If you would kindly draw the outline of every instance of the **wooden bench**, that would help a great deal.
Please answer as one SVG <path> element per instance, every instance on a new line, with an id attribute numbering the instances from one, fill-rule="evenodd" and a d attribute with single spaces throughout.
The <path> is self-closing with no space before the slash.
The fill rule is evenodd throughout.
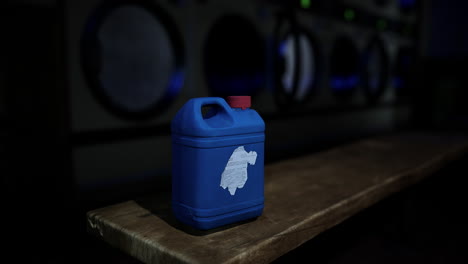
<path id="1" fill-rule="evenodd" d="M 265 209 L 263 215 L 256 219 L 208 231 L 196 231 L 180 224 L 171 214 L 169 193 L 158 193 L 153 196 L 133 200 L 88 212 L 87 216 L 89 232 L 95 234 L 110 244 L 147 263 L 185 262 L 190 263 L 265 263 L 270 262 L 351 216 L 381 200 L 391 194 L 420 181 L 449 162 L 463 156 L 468 150 L 468 138 L 460 135 L 446 134 L 433 134 L 412 132 L 378 137 L 364 140 L 327 151 L 266 166 L 265 171 Z"/>

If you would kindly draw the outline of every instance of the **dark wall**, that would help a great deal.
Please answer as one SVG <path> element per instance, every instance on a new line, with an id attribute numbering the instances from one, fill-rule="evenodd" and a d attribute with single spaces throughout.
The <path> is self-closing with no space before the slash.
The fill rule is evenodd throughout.
<path id="1" fill-rule="evenodd" d="M 420 126 L 441 129 L 466 129 L 468 109 L 465 101 L 467 97 L 466 86 L 466 67 L 468 60 L 468 35 L 465 29 L 467 25 L 465 17 L 465 11 L 468 4 L 464 1 L 440 1 L 435 0 L 427 2 L 423 10 L 423 22 L 421 26 L 421 39 L 419 52 L 420 58 L 416 73 L 417 79 L 417 91 L 414 96 L 415 100 L 415 121 Z"/>

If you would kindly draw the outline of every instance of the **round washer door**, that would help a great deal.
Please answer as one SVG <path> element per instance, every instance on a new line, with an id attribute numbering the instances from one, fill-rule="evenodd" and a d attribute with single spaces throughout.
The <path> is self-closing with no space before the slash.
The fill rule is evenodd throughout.
<path id="1" fill-rule="evenodd" d="M 363 55 L 362 74 L 362 83 L 365 93 L 367 97 L 368 101 L 372 103 L 377 101 L 381 97 L 384 92 L 386 88 L 388 83 L 389 69 L 389 60 L 383 42 L 378 38 L 373 38 L 369 43 Z"/>
<path id="2" fill-rule="evenodd" d="M 253 96 L 257 93 L 265 86 L 266 76 L 265 66 L 266 56 L 266 48 L 265 41 L 256 29 L 254 24 L 246 18 L 242 16 L 234 14 L 229 14 L 221 17 L 216 21 L 208 33 L 207 37 L 204 44 L 203 56 L 204 60 L 204 73 L 207 84 L 212 96 L 249 95 Z"/>
<path id="3" fill-rule="evenodd" d="M 333 46 L 331 54 L 330 79 L 330 86 L 334 95 L 341 100 L 348 100 L 354 93 L 356 91 L 360 81 L 359 76 L 359 56 L 357 48 L 351 39 L 342 35 L 336 39 Z"/>
<path id="4" fill-rule="evenodd" d="M 174 24 L 166 13 L 155 6 L 142 1 L 117 1 L 115 2 L 108 2 L 98 8 L 94 14 L 89 17 L 83 34 L 81 50 L 82 65 L 89 85 L 97 99 L 113 113 L 123 118 L 132 119 L 143 119 L 153 117 L 163 111 L 173 100 L 178 94 L 183 84 L 184 75 L 183 70 L 183 57 L 182 42 Z"/>
<path id="5" fill-rule="evenodd" d="M 414 66 L 414 55 L 415 53 L 413 48 L 404 46 L 400 48 L 397 53 L 392 80 L 396 95 L 400 98 L 404 98 L 410 95 L 412 70 Z"/>
<path id="6" fill-rule="evenodd" d="M 275 68 L 274 73 L 275 93 L 276 101 L 279 106 L 291 107 L 307 102 L 316 91 L 319 73 L 319 60 L 320 54 L 317 43 L 311 34 L 296 23 L 294 18 L 281 17 L 277 25 L 275 32 L 275 46 L 274 61 Z"/>

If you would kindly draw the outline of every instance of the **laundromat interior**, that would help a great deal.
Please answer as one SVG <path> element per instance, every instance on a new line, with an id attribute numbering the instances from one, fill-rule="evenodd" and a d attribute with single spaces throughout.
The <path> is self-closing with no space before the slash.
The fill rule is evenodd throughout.
<path id="1" fill-rule="evenodd" d="M 457 0 L 292 0 L 20 0 L 0 2 L 0 147 L 3 205 L 8 248 L 4 259 L 17 262 L 60 263 L 164 263 L 168 262 L 319 263 L 464 263 L 468 261 L 463 244 L 468 231 L 463 211 L 465 200 L 468 118 L 468 24 L 465 18 L 468 2 Z M 209 231 L 188 231 L 176 222 L 170 210 L 174 168 L 174 154 L 172 120 L 190 99 L 212 97 L 225 99 L 230 96 L 250 96 L 251 107 L 264 120 L 265 209 L 257 219 Z M 153 226 L 136 217 L 123 224 L 116 216 L 134 211 L 116 211 L 120 204 L 133 203 L 158 224 Z M 231 250 L 226 241 L 227 237 L 240 243 Z M 149 231 L 136 231 L 146 224 Z M 146 201 L 149 196 L 166 197 Z"/>

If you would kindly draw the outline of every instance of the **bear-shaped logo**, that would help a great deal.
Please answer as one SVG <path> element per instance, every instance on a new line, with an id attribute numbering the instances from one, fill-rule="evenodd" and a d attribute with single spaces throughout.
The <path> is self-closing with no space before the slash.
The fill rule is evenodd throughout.
<path id="1" fill-rule="evenodd" d="M 248 178 L 247 169 L 248 164 L 255 165 L 257 154 L 255 151 L 246 152 L 243 145 L 234 150 L 228 161 L 224 170 L 221 176 L 221 181 L 220 186 L 224 189 L 228 188 L 230 194 L 234 195 L 238 187 L 239 188 L 243 188 Z"/>

